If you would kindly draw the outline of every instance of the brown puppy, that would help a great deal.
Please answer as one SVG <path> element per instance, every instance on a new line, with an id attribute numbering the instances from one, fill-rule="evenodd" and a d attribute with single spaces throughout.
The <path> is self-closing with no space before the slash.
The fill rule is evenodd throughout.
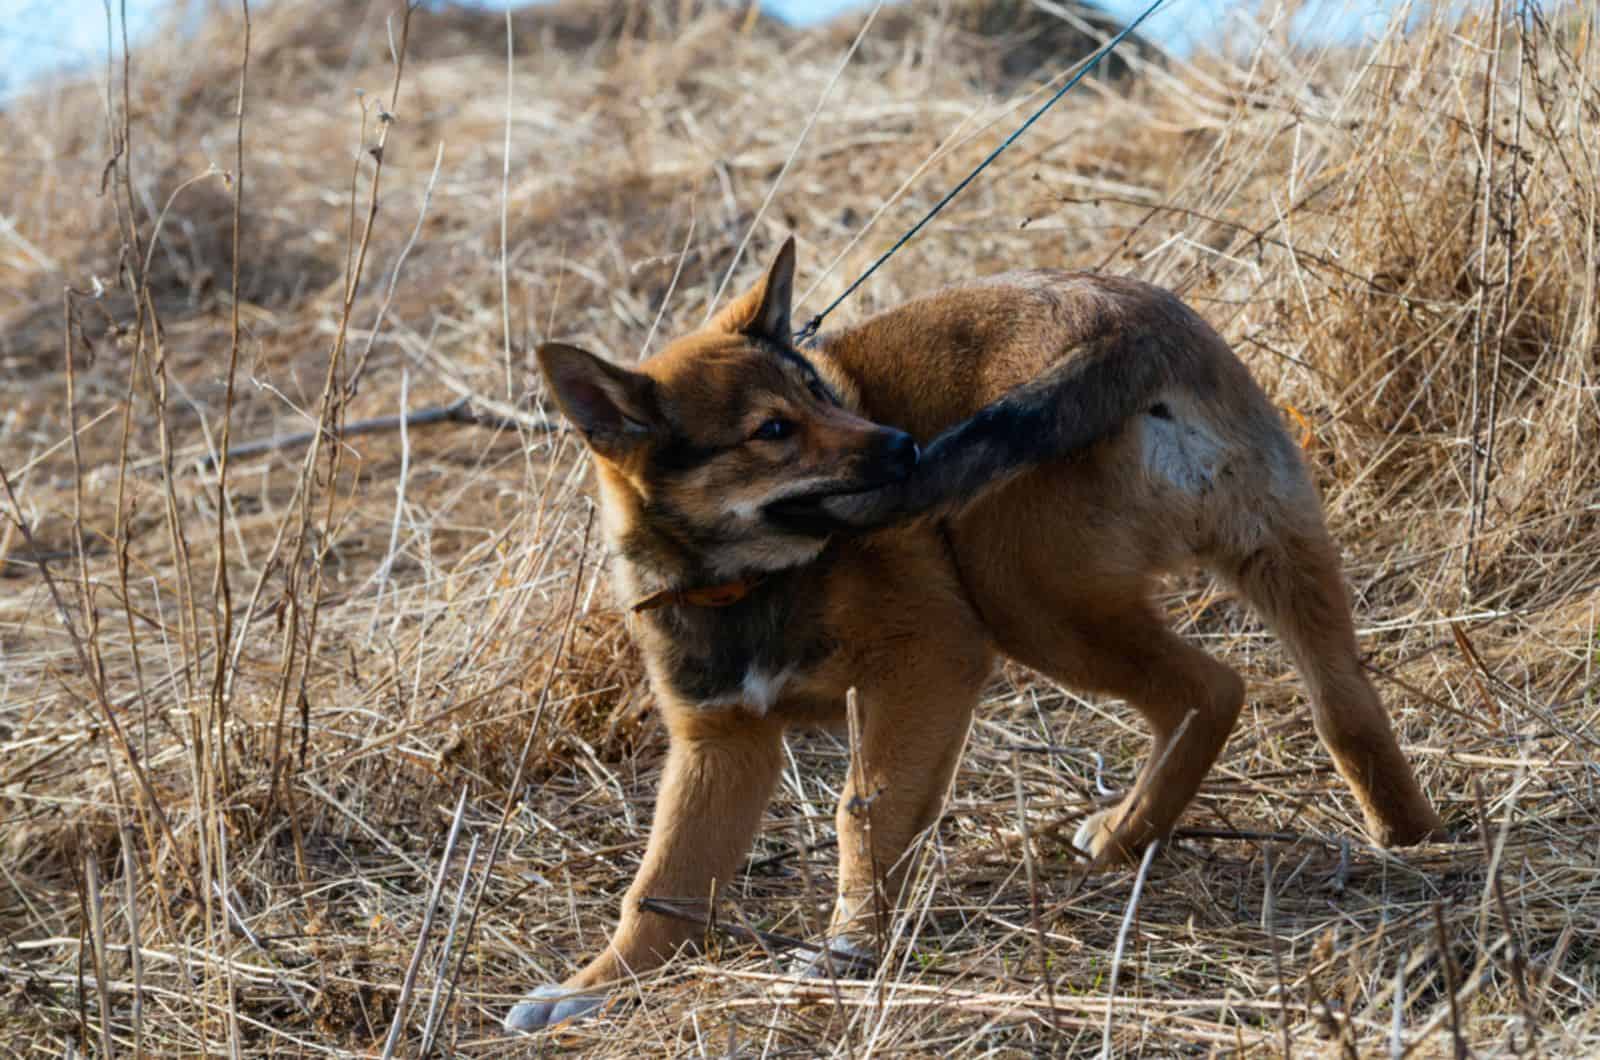
<path id="1" fill-rule="evenodd" d="M 897 900 L 909 844 L 936 819 L 981 689 L 1002 652 L 1072 688 L 1126 699 L 1153 729 L 1152 756 L 1121 803 L 1085 821 L 1078 841 L 1101 865 L 1124 860 L 1172 828 L 1220 751 L 1243 703 L 1243 682 L 1233 671 L 1169 632 L 1149 597 L 1159 575 L 1199 564 L 1230 583 L 1281 637 L 1309 687 L 1315 728 L 1359 802 L 1370 836 L 1382 845 L 1415 843 L 1441 830 L 1362 671 L 1336 549 L 1326 533 L 1315 489 L 1276 411 L 1223 341 L 1170 293 L 1130 280 L 1045 270 L 1013 273 L 940 291 L 796 350 L 789 337 L 793 242 L 783 247 L 765 279 L 712 321 L 630 372 L 568 346 L 545 346 L 539 356 L 553 395 L 594 453 L 614 587 L 630 616 L 672 741 L 648 845 L 609 946 L 566 983 L 541 987 L 506 1017 L 508 1029 L 532 1030 L 594 1008 L 608 984 L 656 966 L 698 933 L 692 926 L 638 909 L 641 897 L 669 897 L 703 914 L 709 893 L 738 870 L 778 776 L 785 727 L 840 722 L 848 688 L 859 689 L 863 770 L 848 783 L 838 813 L 840 872 L 833 933 L 865 949 L 879 894 Z M 871 853 L 850 802 L 871 795 Z"/>

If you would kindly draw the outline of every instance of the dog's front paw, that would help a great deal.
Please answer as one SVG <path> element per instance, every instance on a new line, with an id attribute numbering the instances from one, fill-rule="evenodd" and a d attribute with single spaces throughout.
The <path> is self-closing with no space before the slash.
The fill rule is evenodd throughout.
<path id="1" fill-rule="evenodd" d="M 513 1007 L 502 1022 L 504 1030 L 512 1033 L 536 1031 L 565 1021 L 590 1015 L 606 1001 L 606 994 L 576 992 L 555 984 L 547 984 L 535 988 L 524 1000 Z"/>

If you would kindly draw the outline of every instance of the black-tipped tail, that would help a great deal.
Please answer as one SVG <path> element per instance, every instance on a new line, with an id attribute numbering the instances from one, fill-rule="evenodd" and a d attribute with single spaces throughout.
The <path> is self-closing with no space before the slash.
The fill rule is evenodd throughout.
<path id="1" fill-rule="evenodd" d="M 1149 408 L 1162 388 L 1171 382 L 1171 363 L 1163 354 L 1155 337 L 1119 335 L 1105 338 L 1078 350 L 1030 382 L 1023 384 L 936 437 L 926 446 L 914 471 L 905 481 L 876 491 L 826 499 L 822 507 L 839 523 L 857 530 L 875 529 L 918 518 L 946 514 L 976 500 L 981 494 L 1036 466 L 1077 453 L 1111 434 L 1129 418 Z"/>

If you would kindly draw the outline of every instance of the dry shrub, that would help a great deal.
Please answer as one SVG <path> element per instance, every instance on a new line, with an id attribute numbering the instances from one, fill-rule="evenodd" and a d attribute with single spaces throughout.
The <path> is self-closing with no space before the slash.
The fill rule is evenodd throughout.
<path id="1" fill-rule="evenodd" d="M 448 861 L 399 1048 L 419 1052 L 433 996 L 441 1045 L 460 1053 L 520 1051 L 493 1033 L 498 1014 L 528 985 L 563 977 L 601 943 L 643 844 L 662 748 L 638 660 L 609 594 L 577 446 L 547 425 L 530 351 L 547 337 L 582 341 L 625 361 L 700 323 L 751 228 L 735 289 L 791 229 L 802 239 L 801 314 L 817 311 L 1018 122 L 1098 23 L 1001 1 L 887 9 L 838 83 L 766 214 L 756 215 L 861 20 L 803 33 L 720 3 L 565 3 L 515 13 L 509 107 L 503 16 L 446 8 L 402 18 L 380 4 L 277 2 L 254 14 L 237 284 L 232 227 L 241 18 L 227 10 L 135 53 L 127 84 L 65 83 L 0 111 L 0 217 L 0 462 L 16 494 L 0 499 L 0 1020 L 15 1051 L 379 1051 L 443 861 Z M 1166 600 L 1175 625 L 1240 667 L 1252 686 L 1246 718 L 1175 842 L 1150 868 L 1121 964 L 1111 969 L 1132 875 L 1077 881 L 1062 835 L 1136 767 L 1145 738 L 1116 705 L 1083 700 L 1013 665 L 996 677 L 880 982 L 826 989 L 775 983 L 763 951 L 729 943 L 641 984 L 647 1002 L 553 1037 L 603 1056 L 730 1049 L 801 1054 L 1092 1052 L 1109 1022 L 1114 1052 L 1374 1052 L 1402 1048 L 1590 1056 L 1600 1044 L 1594 889 L 1596 730 L 1600 162 L 1594 13 L 1568 6 L 1501 23 L 1422 14 L 1365 45 L 1311 50 L 1237 15 L 1225 46 L 1187 61 L 1129 47 L 1124 78 L 1086 81 L 836 315 L 834 325 L 961 277 L 1019 265 L 1100 268 L 1174 286 L 1233 341 L 1305 439 L 1346 557 L 1369 660 L 1421 776 L 1464 842 L 1393 854 L 1370 849 L 1309 728 L 1300 685 L 1253 619 L 1202 579 L 1175 581 Z M 800 736 L 749 873 L 723 890 L 730 917 L 789 935 L 814 936 L 829 905 L 831 818 L 847 751 L 825 734 Z M 438 426 L 337 437 L 340 424 L 462 397 L 516 416 L 496 430 Z M 234 443 L 322 429 L 314 460 L 299 441 L 214 465 L 226 422 Z M 1046 868 L 1035 890 L 1017 866 L 1026 842 Z M 445 858 L 453 805 L 466 793 L 459 839 Z M 390 48 L 407 55 L 396 98 Z"/>

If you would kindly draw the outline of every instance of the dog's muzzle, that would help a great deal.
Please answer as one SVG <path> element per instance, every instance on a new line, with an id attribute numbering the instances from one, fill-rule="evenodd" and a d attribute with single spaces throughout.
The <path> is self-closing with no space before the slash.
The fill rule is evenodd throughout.
<path id="1" fill-rule="evenodd" d="M 823 503 L 831 498 L 867 493 L 904 482 L 914 470 L 920 457 L 920 448 L 910 435 L 898 430 L 886 429 L 872 454 L 863 460 L 852 478 L 844 479 L 829 487 L 804 494 L 784 498 L 769 504 L 764 509 L 769 521 L 789 533 L 821 537 L 852 529 L 851 525 L 834 517 L 824 509 Z"/>

